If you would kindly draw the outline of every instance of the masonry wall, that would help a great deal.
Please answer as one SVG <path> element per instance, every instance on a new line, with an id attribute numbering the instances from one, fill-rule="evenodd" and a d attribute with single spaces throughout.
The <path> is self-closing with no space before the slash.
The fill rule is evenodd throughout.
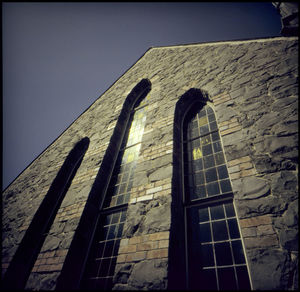
<path id="1" fill-rule="evenodd" d="M 280 38 L 213 43 L 157 48 L 150 49 L 92 105 L 19 176 L 3 193 L 2 270 L 4 274 L 33 217 L 65 159 L 76 143 L 84 137 L 90 138 L 89 147 L 60 207 L 26 284 L 27 289 L 54 289 L 89 194 L 103 159 L 124 101 L 136 84 L 144 78 L 151 82 L 150 101 L 140 154 L 114 277 L 115 289 L 166 289 L 168 285 L 168 263 L 172 193 L 174 112 L 176 103 L 183 94 L 191 88 L 197 88 L 207 92 L 214 108 L 222 140 L 234 193 L 234 200 L 245 247 L 253 289 L 297 289 L 298 282 L 298 124 L 298 38 Z"/>

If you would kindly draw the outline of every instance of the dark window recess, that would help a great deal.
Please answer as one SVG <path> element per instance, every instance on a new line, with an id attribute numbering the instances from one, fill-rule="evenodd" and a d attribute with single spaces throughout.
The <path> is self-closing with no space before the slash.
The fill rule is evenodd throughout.
<path id="1" fill-rule="evenodd" d="M 25 234 L 8 268 L 3 280 L 2 287 L 9 290 L 18 290 L 24 289 L 25 285 L 47 235 L 54 220 L 58 210 L 73 179 L 81 163 L 85 153 L 89 145 L 89 139 L 85 137 L 75 145 L 67 157 L 51 185 L 40 206 L 34 216 L 32 221 Z"/>
<path id="2" fill-rule="evenodd" d="M 186 264 L 187 283 L 186 288 L 200 290 L 222 290 L 251 289 L 243 248 L 232 198 L 232 190 L 221 142 L 213 109 L 206 105 L 199 105 L 198 111 L 193 107 L 193 111 L 188 113 L 184 121 L 183 131 L 184 171 L 183 176 L 185 181 L 184 186 L 184 195 L 186 220 L 185 224 L 187 245 L 186 250 L 187 255 Z"/>

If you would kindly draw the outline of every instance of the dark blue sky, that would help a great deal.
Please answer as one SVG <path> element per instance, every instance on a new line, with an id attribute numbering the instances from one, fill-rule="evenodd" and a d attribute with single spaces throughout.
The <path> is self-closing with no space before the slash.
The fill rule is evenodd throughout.
<path id="1" fill-rule="evenodd" d="M 58 2 L 48 3 L 20 2 L 2 3 L 3 55 L 3 190 L 85 110 L 141 57 L 149 47 L 228 40 L 246 39 L 279 36 L 281 27 L 279 14 L 270 2 L 219 2 L 155 2 L 151 3 L 145 2 L 121 3 L 111 2 Z"/>

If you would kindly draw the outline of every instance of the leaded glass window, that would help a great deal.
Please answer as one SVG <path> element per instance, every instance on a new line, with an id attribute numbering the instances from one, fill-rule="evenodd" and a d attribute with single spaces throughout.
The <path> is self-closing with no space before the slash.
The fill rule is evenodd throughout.
<path id="1" fill-rule="evenodd" d="M 132 112 L 127 129 L 110 182 L 101 212 L 99 222 L 96 228 L 91 250 L 84 274 L 81 288 L 96 290 L 110 290 L 112 287 L 112 283 L 118 252 L 127 210 L 128 203 L 130 199 L 130 193 L 133 183 L 134 174 L 141 146 L 142 137 L 146 123 L 147 103 L 149 98 L 148 96 L 136 106 Z"/>
<path id="2" fill-rule="evenodd" d="M 216 120 L 213 109 L 208 105 L 199 105 L 190 111 L 184 120 L 184 142 L 184 197 L 187 251 L 187 267 L 188 289 L 238 290 L 251 288 L 244 251 L 233 202 L 232 197 L 232 190 Z"/>

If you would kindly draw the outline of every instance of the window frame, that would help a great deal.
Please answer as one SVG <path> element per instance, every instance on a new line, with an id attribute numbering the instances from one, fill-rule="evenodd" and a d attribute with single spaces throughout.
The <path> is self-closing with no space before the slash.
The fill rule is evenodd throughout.
<path id="1" fill-rule="evenodd" d="M 108 146 L 103 157 L 102 162 L 91 189 L 81 217 L 73 238 L 56 285 L 56 290 L 76 290 L 80 289 L 81 282 L 88 256 L 95 230 L 99 220 L 99 211 L 103 205 L 107 191 L 113 172 L 121 146 L 129 121 L 131 112 L 138 100 L 140 100 L 147 96 L 151 89 L 151 82 L 147 79 L 142 79 L 131 91 L 126 98 L 116 123 Z"/>
<path id="2" fill-rule="evenodd" d="M 189 288 L 188 281 L 188 269 L 186 268 L 188 256 L 187 252 L 188 248 L 187 241 L 187 223 L 186 208 L 199 207 L 204 207 L 213 204 L 224 204 L 228 202 L 232 202 L 235 212 L 235 216 L 238 225 L 238 217 L 234 202 L 234 195 L 232 189 L 229 192 L 195 200 L 190 207 L 185 194 L 185 181 L 184 177 L 185 173 L 184 158 L 184 124 L 190 112 L 198 103 L 198 109 L 194 112 L 198 112 L 205 104 L 214 105 L 206 92 L 196 88 L 191 88 L 180 97 L 176 104 L 174 117 L 173 140 L 173 166 L 172 189 L 171 224 L 169 250 L 168 288 L 171 290 L 185 290 Z M 247 268 L 250 285 L 252 287 L 251 279 L 248 267 L 247 259 L 243 243 L 243 239 L 239 227 L 240 239 L 242 243 L 245 260 L 245 264 Z M 222 146 L 222 151 L 224 155 L 225 163 L 227 167 L 226 157 Z M 222 140 L 218 127 L 216 128 L 220 136 L 220 140 Z"/>
<path id="3" fill-rule="evenodd" d="M 114 194 L 113 195 L 109 188 L 114 188 L 118 184 L 112 179 L 116 176 L 123 175 L 122 168 L 124 156 L 127 149 L 131 149 L 142 144 L 142 134 L 138 142 L 130 143 L 131 133 L 133 123 L 137 121 L 135 118 L 135 114 L 142 109 L 146 109 L 148 105 L 147 100 L 148 96 L 143 95 L 139 98 L 138 98 L 129 114 L 129 118 L 123 138 L 121 142 L 121 146 L 108 184 L 108 188 L 98 212 L 98 216 L 99 220 L 95 227 L 94 235 L 92 240 L 90 252 L 88 254 L 87 262 L 84 268 L 83 276 L 80 282 L 80 289 L 95 289 L 97 288 L 88 286 L 91 282 L 91 278 L 99 279 L 99 281 L 103 280 L 105 287 L 98 287 L 98 289 L 111 289 L 108 286 L 110 275 L 102 276 L 98 270 L 96 277 L 90 276 L 91 272 L 95 272 L 88 266 L 93 262 L 96 261 L 97 245 L 96 238 L 101 235 L 99 229 L 103 229 L 105 225 L 103 219 L 111 215 L 118 213 L 122 214 L 124 212 L 126 221 L 126 213 L 128 208 L 130 196 L 127 202 L 121 204 L 117 204 L 110 205 L 111 201 L 108 202 L 108 207 L 106 199 L 113 198 Z M 101 265 L 106 260 L 106 256 L 97 257 Z M 106 248 L 106 243 L 111 239 L 101 240 Z M 121 237 L 114 237 L 114 241 L 122 238 L 122 234 Z M 115 257 L 112 253 L 109 258 Z M 111 258 L 109 267 L 111 267 L 112 260 Z M 137 158 L 138 158 L 140 150 L 138 150 Z M 132 163 L 127 161 L 125 165 Z M 97 270 L 101 269 L 100 265 Z M 105 247 L 101 254 L 105 251 Z M 130 195 L 130 190 L 127 190 Z M 133 175 L 135 172 L 133 169 Z"/>

